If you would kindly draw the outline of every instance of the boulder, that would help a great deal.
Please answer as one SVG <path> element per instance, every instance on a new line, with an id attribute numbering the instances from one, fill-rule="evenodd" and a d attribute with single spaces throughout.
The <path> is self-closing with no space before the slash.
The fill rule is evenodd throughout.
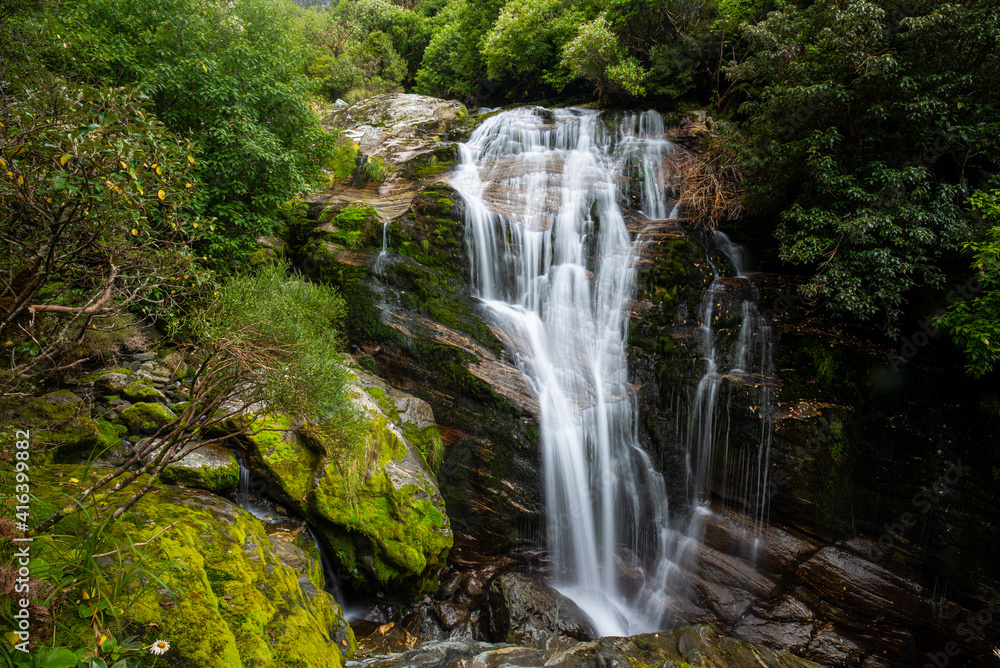
<path id="1" fill-rule="evenodd" d="M 199 488 L 219 494 L 230 493 L 237 488 L 239 480 L 239 465 L 233 453 L 221 445 L 213 443 L 199 448 L 167 467 L 161 474 L 161 479 L 168 484 Z M 149 452 L 146 457 L 147 462 L 153 460 L 159 453 L 159 447 Z"/>
<path id="2" fill-rule="evenodd" d="M 144 543 L 142 569 L 135 572 L 134 588 L 127 593 L 127 609 L 123 616 L 135 628 L 156 628 L 155 637 L 170 641 L 166 663 L 191 668 L 243 668 L 247 666 L 298 666 L 302 668 L 337 668 L 356 651 L 356 641 L 335 599 L 327 593 L 318 555 L 310 553 L 303 535 L 268 536 L 261 522 L 229 501 L 208 492 L 157 484 L 114 524 L 118 544 Z M 105 474 L 103 467 L 53 466 L 33 471 L 33 481 L 47 502 L 62 506 L 78 488 Z M 111 504 L 125 499 L 131 489 L 106 497 Z M 109 573 L 123 566 L 107 558 Z M 147 580 L 146 573 L 156 574 L 158 581 Z"/>
<path id="3" fill-rule="evenodd" d="M 435 611 L 439 620 L 446 629 L 450 630 L 467 620 L 470 614 L 468 609 L 462 604 L 450 601 L 442 601 L 435 606 Z"/>
<path id="4" fill-rule="evenodd" d="M 49 446 L 54 450 L 54 456 L 61 461 L 76 461 L 80 459 L 94 459 L 119 451 L 122 444 L 120 437 L 124 430 L 103 418 L 93 419 L 90 415 L 90 407 L 83 398 L 67 390 L 58 390 L 41 396 L 27 399 L 21 406 L 18 422 L 31 429 L 33 444 Z M 31 456 L 38 465 L 51 456 L 47 453 L 37 452 Z"/>
<path id="5" fill-rule="evenodd" d="M 145 402 L 137 402 L 122 410 L 119 417 L 132 434 L 150 435 L 156 432 L 159 428 L 175 419 L 176 415 L 169 409 L 159 403 Z"/>
<path id="6" fill-rule="evenodd" d="M 436 575 L 443 566 L 453 541 L 449 520 L 433 474 L 418 447 L 407 439 L 390 402 L 384 407 L 357 381 L 352 390 L 354 403 L 364 420 L 365 437 L 354 444 L 306 429 L 294 429 L 288 417 L 258 415 L 247 434 L 241 436 L 252 459 L 264 469 L 297 512 L 308 519 L 326 543 L 332 559 L 344 570 L 347 580 L 357 589 L 377 591 L 388 585 L 409 592 L 430 591 L 437 586 Z"/>
<path id="7" fill-rule="evenodd" d="M 579 640 L 591 640 L 597 637 L 593 624 L 587 615 L 571 600 L 548 585 L 533 577 L 522 573 L 507 573 L 495 579 L 490 588 L 487 606 L 488 616 L 487 631 L 493 641 L 532 645 L 543 649 L 552 636 L 565 636 Z"/>

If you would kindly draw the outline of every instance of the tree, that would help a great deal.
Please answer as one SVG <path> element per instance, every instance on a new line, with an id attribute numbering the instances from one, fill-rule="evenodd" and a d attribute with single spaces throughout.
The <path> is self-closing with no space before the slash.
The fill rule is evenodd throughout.
<path id="1" fill-rule="evenodd" d="M 197 142 L 198 176 L 204 184 L 206 212 L 219 220 L 214 230 L 199 239 L 199 248 L 228 264 L 234 253 L 249 247 L 256 235 L 269 233 L 277 222 L 277 208 L 319 179 L 333 152 L 334 138 L 322 130 L 307 100 L 314 84 L 303 73 L 309 49 L 297 33 L 299 10 L 289 2 L 270 0 L 240 0 L 230 3 L 208 3 L 192 0 L 67 0 L 38 18 L 38 32 L 53 40 L 43 54 L 49 69 L 98 84 L 130 84 L 142 90 L 151 100 L 157 115 L 171 130 Z"/>
<path id="2" fill-rule="evenodd" d="M 576 35 L 580 25 L 587 21 L 584 13 L 571 7 L 562 0 L 510 0 L 504 7 L 496 21 L 483 38 L 482 53 L 485 59 L 487 77 L 526 92 L 543 83 L 558 91 L 572 78 L 561 64 L 560 57 L 563 46 Z"/>
<path id="3" fill-rule="evenodd" d="M 644 81 L 648 74 L 634 57 L 628 56 L 611 29 L 606 17 L 603 14 L 581 27 L 576 37 L 565 45 L 562 52 L 562 63 L 570 72 L 591 82 L 600 100 L 616 96 L 643 96 L 645 92 Z"/>
<path id="4" fill-rule="evenodd" d="M 747 116 L 738 145 L 746 178 L 749 208 L 774 230 L 781 260 L 805 268 L 802 295 L 821 302 L 833 313 L 860 321 L 875 322 L 891 333 L 903 314 L 908 289 L 944 284 L 943 260 L 970 239 L 969 214 L 962 202 L 969 186 L 995 172 L 1000 98 L 994 83 L 1000 76 L 996 28 L 1000 18 L 995 4 L 973 0 L 953 4 L 873 2 L 814 3 L 802 11 L 790 5 L 745 30 L 752 49 L 746 60 L 729 69 L 729 75 L 752 85 L 750 99 L 740 110 Z"/>
<path id="5" fill-rule="evenodd" d="M 128 332 L 132 312 L 169 320 L 183 298 L 209 277 L 196 266 L 189 245 L 207 225 L 197 214 L 199 198 L 192 149 L 156 120 L 143 96 L 136 89 L 100 89 L 72 84 L 38 71 L 3 90 L 0 102 L 0 253 L 4 259 L 0 276 L 0 338 L 11 362 L 0 378 L 0 390 L 8 390 L 24 380 L 60 374 L 83 363 L 116 333 Z"/>
<path id="6" fill-rule="evenodd" d="M 945 328 L 963 350 L 967 359 L 966 371 L 973 376 L 981 376 L 991 372 L 1000 359 L 1000 189 L 987 192 L 976 192 L 970 199 L 971 204 L 980 211 L 990 226 L 981 241 L 969 243 L 966 248 L 973 254 L 972 268 L 982 288 L 974 298 L 952 304 L 944 315 L 937 319 L 937 324 Z"/>
<path id="7" fill-rule="evenodd" d="M 502 0 L 487 0 L 483 2 L 470 2 L 466 0 L 449 0 L 445 8 L 432 19 L 433 33 L 416 76 L 416 91 L 424 94 L 442 97 L 458 97 L 476 103 L 490 98 L 498 86 L 486 79 L 486 68 L 480 49 L 483 37 L 496 20 L 504 4 Z"/>

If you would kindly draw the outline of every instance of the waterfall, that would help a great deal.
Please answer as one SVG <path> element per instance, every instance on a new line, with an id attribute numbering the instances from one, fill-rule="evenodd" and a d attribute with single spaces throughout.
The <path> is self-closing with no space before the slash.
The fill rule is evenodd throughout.
<path id="1" fill-rule="evenodd" d="M 686 529 L 690 536 L 700 533 L 699 518 L 703 522 L 708 513 L 706 505 L 711 491 L 715 490 L 728 500 L 742 503 L 741 510 L 759 526 L 765 521 L 767 514 L 768 467 L 773 424 L 772 404 L 775 375 L 771 326 L 757 308 L 758 292 L 746 278 L 747 260 L 742 248 L 734 243 L 722 232 L 715 232 L 712 239 L 718 252 L 727 258 L 735 271 L 735 277 L 726 276 L 710 253 L 707 259 L 714 277 L 702 300 L 700 332 L 705 371 L 696 388 L 688 415 L 686 443 L 687 478 L 690 504 L 705 511 Z M 738 385 L 747 392 L 750 404 L 759 412 L 760 429 L 752 448 L 730 447 L 731 429 L 729 403 L 733 387 Z M 739 304 L 738 334 L 734 342 L 722 342 L 716 329 L 723 318 L 718 309 L 729 311 Z M 746 536 L 752 543 L 757 536 Z"/>
<path id="2" fill-rule="evenodd" d="M 461 160 L 452 182 L 466 203 L 466 232 L 473 288 L 493 318 L 525 378 L 538 398 L 548 538 L 558 567 L 553 584 L 586 609 L 602 635 L 625 635 L 659 628 L 670 601 L 670 581 L 677 569 L 673 560 L 685 553 L 686 539 L 669 528 L 665 483 L 638 442 L 636 401 L 628 381 L 626 351 L 627 313 L 635 288 L 637 251 L 620 205 L 637 186 L 641 212 L 649 219 L 668 218 L 672 206 L 667 200 L 670 143 L 664 139 L 662 118 L 655 112 L 627 115 L 613 125 L 594 110 L 519 108 L 489 117 L 460 148 Z M 642 575 L 636 583 L 636 562 Z"/>

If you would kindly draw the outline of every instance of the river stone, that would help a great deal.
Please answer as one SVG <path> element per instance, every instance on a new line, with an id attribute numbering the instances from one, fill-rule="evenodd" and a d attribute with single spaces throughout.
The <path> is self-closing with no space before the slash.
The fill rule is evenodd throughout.
<path id="1" fill-rule="evenodd" d="M 121 373 L 112 372 L 108 373 L 103 373 L 95 379 L 95 386 L 99 389 L 111 393 L 116 393 L 121 391 L 129 385 L 131 381 L 127 375 Z"/>
<path id="2" fill-rule="evenodd" d="M 468 576 L 464 581 L 459 598 L 461 602 L 465 603 L 472 609 L 478 608 L 481 603 L 486 599 L 487 591 L 483 582 L 475 576 Z"/>
<path id="3" fill-rule="evenodd" d="M 495 579 L 490 588 L 487 606 L 488 614 L 487 634 L 494 640 L 530 645 L 543 649 L 551 636 L 566 636 L 580 640 L 591 640 L 597 637 L 593 624 L 585 612 L 571 600 L 548 585 L 533 577 L 522 573 L 507 573 Z"/>
<path id="4" fill-rule="evenodd" d="M 441 668 L 459 666 L 466 668 L 523 668 L 540 666 L 574 668 L 634 668 L 640 666 L 672 668 L 684 665 L 695 665 L 701 668 L 820 668 L 819 664 L 776 650 L 727 637 L 711 626 L 684 626 L 669 632 L 650 633 L 625 638 L 609 637 L 587 642 L 559 642 L 546 649 L 503 644 L 491 644 L 464 638 L 451 638 L 445 641 L 426 642 L 411 650 L 386 656 L 374 656 L 346 663 L 347 668 Z"/>
<path id="5" fill-rule="evenodd" d="M 469 616 L 469 610 L 462 604 L 450 601 L 442 601 L 435 606 L 435 611 L 439 619 L 446 629 L 451 630 L 461 623 L 467 620 Z"/>
<path id="6" fill-rule="evenodd" d="M 458 590 L 462 583 L 462 574 L 458 572 L 453 572 L 441 578 L 437 594 L 438 599 L 449 599 L 453 597 Z"/>

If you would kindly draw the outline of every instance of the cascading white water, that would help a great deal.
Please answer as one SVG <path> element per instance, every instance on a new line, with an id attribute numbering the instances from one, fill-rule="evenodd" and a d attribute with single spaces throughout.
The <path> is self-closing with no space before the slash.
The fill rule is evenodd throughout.
<path id="1" fill-rule="evenodd" d="M 757 293 L 745 277 L 746 259 L 742 248 L 734 243 L 722 231 L 714 234 L 715 247 L 734 265 L 735 277 L 724 277 L 710 255 L 708 261 L 715 277 L 702 299 L 701 329 L 705 371 L 698 384 L 690 407 L 687 436 L 687 470 L 690 501 L 695 506 L 706 503 L 711 488 L 725 490 L 725 496 L 742 502 L 742 510 L 759 525 L 766 520 L 769 454 L 773 424 L 771 408 L 775 372 L 773 358 L 771 326 L 758 310 L 756 302 Z M 760 431 L 755 448 L 730 447 L 729 439 L 731 432 L 727 406 L 720 405 L 722 387 L 732 388 L 733 384 L 741 384 L 750 393 L 752 405 L 760 412 Z M 714 328 L 717 303 L 733 303 L 739 300 L 741 313 L 738 335 L 734 345 L 727 347 L 721 344 Z M 687 531 L 692 535 L 699 531 L 697 515 Z M 740 293 L 753 298 L 735 298 Z M 746 536 L 752 542 L 756 536 Z"/>
<path id="2" fill-rule="evenodd" d="M 673 146 L 663 138 L 663 120 L 654 112 L 626 116 L 612 127 L 595 111 L 522 108 L 497 114 L 484 122 L 460 148 L 461 162 L 451 181 L 466 203 L 466 231 L 474 289 L 495 319 L 539 403 L 548 536 L 559 568 L 555 584 L 589 613 L 604 636 L 658 629 L 669 601 L 670 578 L 676 570 L 668 557 L 679 553 L 678 540 L 669 528 L 664 482 L 638 442 L 635 400 L 628 382 L 625 350 L 627 311 L 635 286 L 636 249 L 619 205 L 626 197 L 623 175 L 630 172 L 640 187 L 641 211 L 649 218 L 667 218 L 665 161 Z M 646 565 L 643 583 L 620 586 L 626 559 Z"/>

